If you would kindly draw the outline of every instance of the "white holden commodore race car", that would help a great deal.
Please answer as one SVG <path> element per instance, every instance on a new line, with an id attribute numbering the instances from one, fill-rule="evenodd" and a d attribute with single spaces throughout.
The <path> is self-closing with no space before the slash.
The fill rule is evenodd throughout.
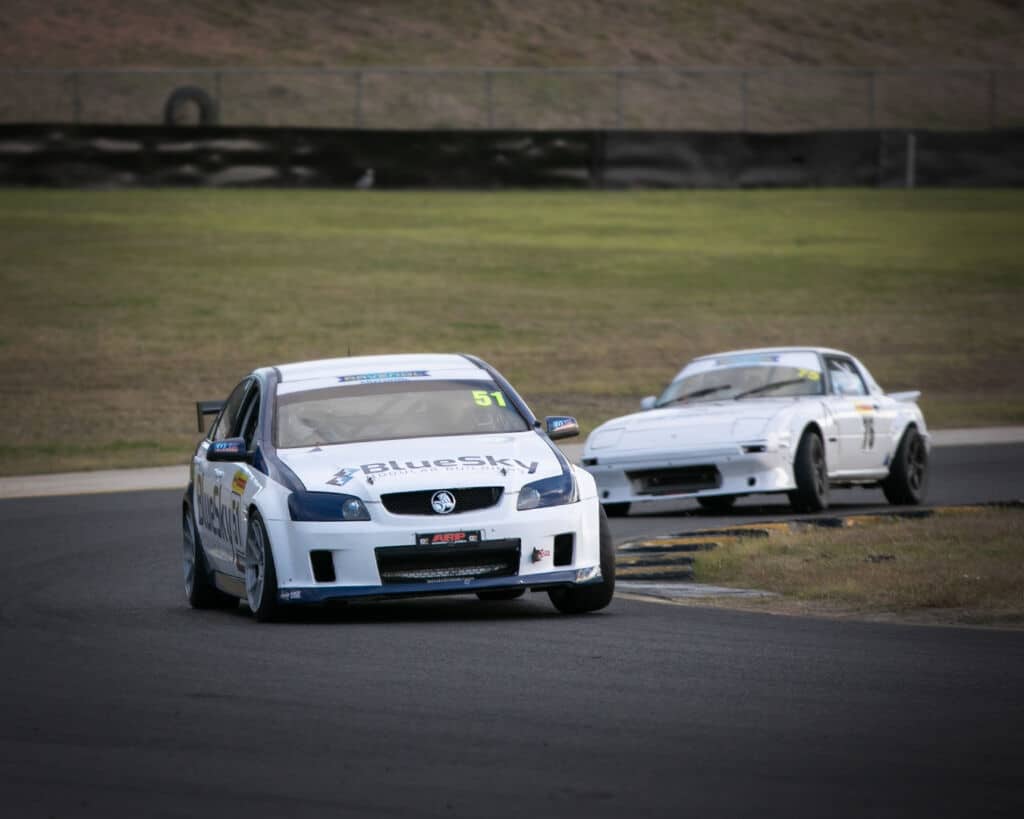
<path id="1" fill-rule="evenodd" d="M 925 497 L 928 475 L 929 439 L 922 413 L 916 403 L 919 392 L 885 394 L 859 360 L 835 349 L 788 347 L 726 352 L 697 358 L 685 366 L 659 396 L 642 399 L 642 412 L 610 420 L 593 431 L 586 442 L 581 463 L 596 479 L 601 502 L 608 515 L 625 515 L 632 506 L 656 500 L 694 498 L 706 509 L 725 511 L 740 496 L 758 493 L 787 493 L 794 510 L 811 512 L 827 509 L 830 487 L 880 486 L 891 504 L 919 504 Z"/>
<path id="2" fill-rule="evenodd" d="M 224 402 L 198 402 L 197 415 L 201 432 L 204 415 L 217 413 L 217 419 L 195 450 L 183 510 L 185 592 L 194 608 L 246 602 L 258 620 L 272 620 L 283 605 L 436 594 L 473 593 L 485 600 L 513 599 L 528 591 L 546 590 L 557 610 L 571 614 L 604 608 L 612 600 L 615 576 L 613 545 L 592 476 L 569 463 L 552 440 L 578 435 L 576 419 L 565 416 L 547 417 L 543 427 L 507 381 L 485 362 L 463 354 L 353 357 L 258 368 L 239 383 Z"/>

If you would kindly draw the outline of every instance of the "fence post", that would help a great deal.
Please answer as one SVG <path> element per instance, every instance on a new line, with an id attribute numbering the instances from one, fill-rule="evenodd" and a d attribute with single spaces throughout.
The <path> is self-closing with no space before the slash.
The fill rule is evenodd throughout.
<path id="1" fill-rule="evenodd" d="M 623 129 L 622 89 L 623 75 L 621 71 L 615 71 L 615 128 L 619 130 Z"/>
<path id="2" fill-rule="evenodd" d="M 362 71 L 355 71 L 355 87 L 353 117 L 353 124 L 355 128 L 362 128 Z"/>
<path id="3" fill-rule="evenodd" d="M 223 122 L 222 80 L 221 71 L 216 71 L 214 74 L 214 90 L 215 102 L 217 110 L 217 118 L 218 124 Z"/>
<path id="4" fill-rule="evenodd" d="M 997 113 L 997 73 L 995 69 L 989 70 L 989 126 L 990 130 L 996 129 Z"/>
<path id="5" fill-rule="evenodd" d="M 748 74 L 744 70 L 741 74 L 741 131 L 745 133 L 748 131 Z"/>
<path id="6" fill-rule="evenodd" d="M 869 119 L 869 127 L 874 130 L 877 127 L 876 118 L 876 71 L 869 71 L 868 76 Z"/>
<path id="7" fill-rule="evenodd" d="M 484 71 L 485 99 L 487 129 L 494 129 L 493 85 L 493 72 L 488 71 Z"/>
<path id="8" fill-rule="evenodd" d="M 905 187 L 911 189 L 915 187 L 916 183 L 916 153 L 917 143 L 916 134 L 908 131 L 906 141 L 906 158 L 905 181 Z"/>
<path id="9" fill-rule="evenodd" d="M 73 123 L 76 125 L 80 124 L 81 118 L 81 104 L 80 81 L 80 72 L 75 71 L 72 75 L 72 105 Z"/>

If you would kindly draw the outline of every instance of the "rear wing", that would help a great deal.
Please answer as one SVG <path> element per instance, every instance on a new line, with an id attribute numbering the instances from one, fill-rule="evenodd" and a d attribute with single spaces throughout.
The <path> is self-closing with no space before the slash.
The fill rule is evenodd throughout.
<path id="1" fill-rule="evenodd" d="M 227 401 L 221 400 L 215 401 L 200 401 L 196 402 L 196 414 L 198 430 L 201 434 L 206 432 L 206 425 L 205 420 L 206 416 L 219 414 Z"/>
<path id="2" fill-rule="evenodd" d="M 889 392 L 888 397 L 899 402 L 910 403 L 914 403 L 920 398 L 921 392 L 920 390 L 915 390 L 913 391 L 909 391 L 890 393 Z"/>

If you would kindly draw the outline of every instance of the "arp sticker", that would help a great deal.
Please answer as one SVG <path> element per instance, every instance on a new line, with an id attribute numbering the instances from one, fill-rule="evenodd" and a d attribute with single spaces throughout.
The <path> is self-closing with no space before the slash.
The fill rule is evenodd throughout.
<path id="1" fill-rule="evenodd" d="M 247 487 L 248 478 L 243 471 L 237 471 L 233 478 L 231 488 L 233 494 L 242 495 Z"/>

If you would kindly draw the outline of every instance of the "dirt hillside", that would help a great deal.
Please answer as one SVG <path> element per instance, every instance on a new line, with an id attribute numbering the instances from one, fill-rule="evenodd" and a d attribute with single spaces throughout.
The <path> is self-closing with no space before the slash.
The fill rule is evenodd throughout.
<path id="1" fill-rule="evenodd" d="M 228 65 L 326 66 L 330 65 L 505 66 L 721 65 L 728 66 L 843 65 L 873 66 L 936 65 L 1021 65 L 1024 52 L 1024 0 L 647 0 L 562 0 L 558 4 L 542 0 L 387 0 L 360 3 L 341 0 L 132 0 L 0 0 L 0 67 L 58 67 Z"/>

